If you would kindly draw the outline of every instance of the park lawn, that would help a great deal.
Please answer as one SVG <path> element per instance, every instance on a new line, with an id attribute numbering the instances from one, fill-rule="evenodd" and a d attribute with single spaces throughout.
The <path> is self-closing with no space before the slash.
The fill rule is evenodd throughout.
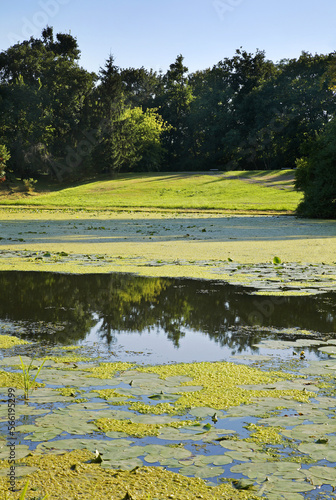
<path id="1" fill-rule="evenodd" d="M 28 205 L 63 208 L 113 209 L 132 208 L 155 209 L 224 210 L 244 212 L 293 212 L 302 198 L 301 194 L 296 192 L 293 187 L 293 171 L 281 170 L 279 171 L 227 172 L 223 174 L 219 172 L 211 173 L 166 173 L 122 174 L 111 180 L 101 180 L 61 189 L 47 193 L 41 193 L 37 192 L 30 195 L 24 194 L 14 196 L 10 195 L 0 197 L 0 204 L 7 205 Z"/>

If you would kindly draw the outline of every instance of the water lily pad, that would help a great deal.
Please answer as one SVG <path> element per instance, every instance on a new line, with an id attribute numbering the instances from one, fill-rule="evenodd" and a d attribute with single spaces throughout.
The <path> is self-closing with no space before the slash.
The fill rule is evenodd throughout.
<path id="1" fill-rule="evenodd" d="M 144 457 L 144 461 L 148 463 L 153 464 L 159 462 L 158 457 L 157 455 L 153 456 L 154 455 L 147 455 Z"/>
<path id="2" fill-rule="evenodd" d="M 31 452 L 29 448 L 29 446 L 25 445 L 17 444 L 15 447 L 15 460 L 17 460 L 25 457 Z M 9 458 L 10 449 L 6 446 L 0 448 L 0 459 L 3 460 L 8 460 Z"/>
<path id="3" fill-rule="evenodd" d="M 179 469 L 180 467 L 180 462 L 177 460 L 173 458 L 162 458 L 160 461 L 160 465 L 163 467 L 175 468 Z"/>
<path id="4" fill-rule="evenodd" d="M 292 429 L 287 429 L 282 431 L 282 434 L 293 439 L 299 440 L 304 441 L 302 440 L 308 441 L 312 439 L 316 439 L 322 436 L 336 432 L 336 423 L 334 423 L 329 419 L 330 420 L 323 424 L 304 424 L 298 425 Z"/>
<path id="5" fill-rule="evenodd" d="M 189 414 L 198 418 L 204 418 L 211 417 L 216 413 L 218 418 L 224 418 L 225 415 L 224 412 L 207 407 L 198 407 L 196 408 L 192 408 L 189 412 Z"/>
<path id="6" fill-rule="evenodd" d="M 39 468 L 36 467 L 22 466 L 16 465 L 15 468 L 15 475 L 17 478 L 24 477 L 33 473 Z M 0 469 L 0 477 L 7 476 L 8 472 L 8 468 L 4 469 Z"/>
<path id="7" fill-rule="evenodd" d="M 27 440 L 41 442 L 53 440 L 56 437 L 60 435 L 63 431 L 62 429 L 54 428 L 52 427 L 48 428 L 42 427 L 36 429 L 33 434 L 28 435 L 23 439 Z"/>
<path id="8" fill-rule="evenodd" d="M 222 468 L 218 467 L 200 466 L 191 465 L 183 467 L 179 470 L 179 473 L 185 476 L 193 476 L 201 478 L 209 478 L 216 477 L 224 473 L 224 471 Z"/>
<path id="9" fill-rule="evenodd" d="M 320 351 L 329 354 L 336 354 L 336 345 L 334 346 L 323 346 L 317 349 Z"/>
<path id="10" fill-rule="evenodd" d="M 256 452 L 252 450 L 247 450 L 245 451 L 230 451 L 226 452 L 226 456 L 230 457 L 231 461 L 234 460 L 244 462 L 248 461 L 252 459 L 254 460 L 258 460 L 260 459 L 260 454 L 256 454 Z M 266 461 L 268 457 L 265 454 L 264 458 L 261 454 L 261 456 L 264 460 L 262 461 Z"/>
<path id="11" fill-rule="evenodd" d="M 20 367 L 21 365 L 20 357 L 18 356 L 7 356 L 9 357 L 5 357 L 0 360 L 0 366 L 15 366 Z M 32 360 L 33 359 L 25 355 L 21 356 L 23 362 L 25 366 L 29 366 Z"/>
<path id="12" fill-rule="evenodd" d="M 167 458 L 184 459 L 189 457 L 193 454 L 184 448 L 180 447 L 171 447 L 160 445 L 148 445 L 143 448 L 145 453 L 153 457 L 157 457 L 157 462 L 160 462 L 160 458 Z"/>
<path id="13" fill-rule="evenodd" d="M 137 467 L 139 467 L 143 466 L 143 464 L 142 460 L 137 458 L 132 458 L 134 459 L 116 460 L 117 461 L 109 460 L 105 460 L 101 463 L 101 467 L 104 468 L 108 468 L 124 470 L 131 470 Z"/>
<path id="14" fill-rule="evenodd" d="M 300 470 L 300 465 L 292 462 L 251 462 L 247 463 L 235 465 L 231 468 L 231 472 L 243 474 L 251 479 L 255 479 L 259 482 L 263 482 L 268 476 L 272 476 L 274 481 L 274 476 L 279 476 L 286 479 L 287 475 L 290 476 Z M 305 475 L 306 474 L 302 473 L 302 480 L 305 480 Z M 301 490 L 304 491 L 310 491 L 308 490 Z M 301 491 L 300 489 L 295 491 Z"/>
<path id="15" fill-rule="evenodd" d="M 112 441 L 101 440 L 95 439 L 75 439 L 61 439 L 48 442 L 41 443 L 37 445 L 36 450 L 43 453 L 47 450 L 57 449 L 65 451 L 70 450 L 83 449 L 87 449 L 93 452 L 97 450 L 102 453 L 105 451 L 111 451 L 111 449 L 115 449 L 120 448 L 124 449 L 129 446 L 133 443 L 133 441 L 124 439 L 116 439 Z"/>
<path id="16" fill-rule="evenodd" d="M 207 464 L 220 465 L 226 465 L 230 463 L 232 463 L 232 459 L 229 456 L 225 455 L 198 455 L 193 459 L 194 465 L 198 465 L 198 466 Z"/>
<path id="17" fill-rule="evenodd" d="M 256 488 L 256 487 L 253 481 L 246 479 L 243 478 L 243 479 L 238 480 L 234 480 L 233 483 L 236 489 L 239 490 L 255 490 Z"/>
<path id="18" fill-rule="evenodd" d="M 262 449 L 261 445 L 255 443 L 251 443 L 244 441 L 226 440 L 220 441 L 220 445 L 224 448 L 235 451 L 243 452 L 258 451 Z"/>
<path id="19" fill-rule="evenodd" d="M 314 460 L 327 460 L 332 463 L 336 462 L 336 446 L 331 447 L 329 441 L 326 444 L 313 442 L 300 444 L 298 448 L 300 452 L 308 455 Z"/>
<path id="20" fill-rule="evenodd" d="M 81 409 L 86 410 L 97 410 L 106 409 L 110 407 L 107 403 L 95 402 L 84 402 L 82 403 L 72 404 L 67 407 L 70 411 L 72 408 L 76 408 L 76 412 L 77 411 Z"/>
<path id="21" fill-rule="evenodd" d="M 284 480 L 280 478 L 272 476 L 267 479 L 262 485 L 262 486 L 258 492 L 258 495 L 265 494 L 268 500 L 303 500 L 303 496 L 301 493 L 315 489 L 312 485 L 305 483 L 301 482 L 296 482 Z"/>
<path id="22" fill-rule="evenodd" d="M 319 485 L 328 484 L 334 487 L 336 486 L 336 470 L 334 467 L 320 466 L 314 466 L 309 469 L 305 471 L 308 478 L 312 481 L 314 485 Z"/>
<path id="23" fill-rule="evenodd" d="M 16 431 L 22 433 L 30 433 L 35 431 L 36 429 L 36 425 L 20 425 L 16 427 Z"/>
<path id="24" fill-rule="evenodd" d="M 270 500 L 303 500 L 304 498 L 302 494 L 290 492 L 283 493 L 283 494 L 278 491 L 273 491 L 269 489 L 268 490 L 264 490 L 267 491 L 267 499 Z M 273 487 L 269 484 L 269 488 Z"/>
<path id="25" fill-rule="evenodd" d="M 128 437 L 128 434 L 124 433 L 125 432 L 110 431 L 105 433 L 106 436 L 114 439 Z"/>

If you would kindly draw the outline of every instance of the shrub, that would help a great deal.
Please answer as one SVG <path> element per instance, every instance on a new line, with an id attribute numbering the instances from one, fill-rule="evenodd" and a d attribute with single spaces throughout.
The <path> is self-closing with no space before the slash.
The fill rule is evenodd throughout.
<path id="1" fill-rule="evenodd" d="M 38 181 L 32 178 L 28 178 L 30 179 L 23 179 L 23 191 L 26 192 L 32 192 L 34 189 L 34 187 L 37 182 Z"/>

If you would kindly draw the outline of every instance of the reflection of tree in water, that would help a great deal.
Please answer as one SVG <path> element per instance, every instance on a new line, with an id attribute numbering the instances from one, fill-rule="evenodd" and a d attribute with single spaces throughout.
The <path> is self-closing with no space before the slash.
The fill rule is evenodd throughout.
<path id="1" fill-rule="evenodd" d="M 323 332 L 335 331 L 336 305 L 333 296 L 321 295 L 313 297 L 287 297 L 275 298 L 249 295 L 241 288 L 214 282 L 194 280 L 177 280 L 162 278 L 149 278 L 118 274 L 104 275 L 73 275 L 33 272 L 1 272 L 0 277 L 0 317 L 12 321 L 26 321 L 31 325 L 27 335 L 59 342 L 72 342 L 83 338 L 99 320 L 99 336 L 110 344 L 118 332 L 142 332 L 161 328 L 177 348 L 187 329 L 204 332 L 221 345 L 226 345 L 236 352 L 243 350 L 260 340 L 262 333 L 256 329 L 241 328 L 255 323 L 266 327 L 289 328 L 296 327 Z M 55 329 L 53 325 L 63 326 Z"/>

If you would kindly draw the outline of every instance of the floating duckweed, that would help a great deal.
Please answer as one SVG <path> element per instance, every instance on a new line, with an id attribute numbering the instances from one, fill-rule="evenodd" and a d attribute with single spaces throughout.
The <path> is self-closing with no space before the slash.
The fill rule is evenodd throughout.
<path id="1" fill-rule="evenodd" d="M 83 347 L 84 346 L 76 345 L 72 345 L 68 346 L 64 346 L 60 347 L 61 350 L 70 351 L 77 349 L 82 349 Z"/>
<path id="2" fill-rule="evenodd" d="M 129 435 L 134 437 L 141 438 L 147 436 L 159 436 L 160 430 L 164 427 L 171 427 L 177 429 L 185 426 L 194 424 L 194 421 L 178 421 L 172 422 L 165 424 L 146 424 L 134 422 L 130 419 L 126 420 L 121 420 L 106 418 L 102 418 L 95 421 L 95 425 L 101 430 L 105 432 L 111 432 L 109 431 L 119 432 L 123 432 Z"/>
<path id="3" fill-rule="evenodd" d="M 280 444 L 284 442 L 283 436 L 279 433 L 284 429 L 280 427 L 273 427 L 271 426 L 267 427 L 261 426 L 251 423 L 245 427 L 250 431 L 256 431 L 251 434 L 249 438 L 245 439 L 245 441 L 250 442 L 254 442 L 260 444 Z"/>
<path id="4" fill-rule="evenodd" d="M 113 363 L 102 363 L 98 366 L 92 367 L 84 370 L 92 373 L 89 376 L 103 379 L 110 378 L 116 373 L 118 372 L 127 370 L 135 366 L 135 363 L 121 362 L 117 362 Z"/>
<path id="5" fill-rule="evenodd" d="M 70 387 L 64 387 L 62 388 L 58 388 L 54 390 L 58 392 L 63 396 L 68 397 L 75 397 L 79 394 L 85 391 L 77 389 Z"/>
<path id="6" fill-rule="evenodd" d="M 112 398 L 118 398 L 120 397 L 125 398 L 125 394 L 118 393 L 116 390 L 117 389 L 112 389 L 96 390 L 97 389 L 90 391 L 98 394 L 100 398 L 107 400 L 111 399 Z M 129 395 L 127 395 L 127 399 L 135 398 L 133 397 L 135 396 Z"/>
<path id="7" fill-rule="evenodd" d="M 6 335 L 0 335 L 0 349 L 4 349 L 11 348 L 18 345 L 30 344 L 31 342 L 26 341 L 14 336 Z"/>
<path id="8" fill-rule="evenodd" d="M 23 389 L 24 388 L 24 384 L 23 375 L 20 373 L 16 373 L 8 372 L 1 370 L 0 371 L 0 387 L 10 387 Z M 42 383 L 33 382 L 30 389 L 34 389 L 38 387 L 43 387 L 46 385 Z"/>
<path id="9" fill-rule="evenodd" d="M 23 388 L 23 379 L 22 374 L 3 371 L 4 370 L 0 370 L 0 386 L 3 387 L 8 387 Z"/>
<path id="10" fill-rule="evenodd" d="M 237 386 L 248 385 L 270 384 L 280 380 L 290 380 L 295 376 L 281 372 L 264 372 L 253 367 L 224 362 L 203 362 L 201 363 L 186 363 L 139 368 L 138 371 L 156 373 L 163 379 L 173 376 L 179 376 L 184 375 L 189 377 L 193 380 L 183 383 L 187 386 L 192 385 L 203 386 L 203 390 L 197 391 L 183 392 L 174 405 L 175 411 L 196 407 L 210 407 L 216 409 L 224 409 L 250 403 L 253 397 L 281 397 L 288 396 L 300 402 L 306 402 L 316 394 L 307 391 L 291 390 L 249 390 Z M 136 403 L 129 408 L 146 413 L 149 405 L 137 408 Z M 173 413 L 171 406 L 167 405 L 165 413 Z M 156 415 L 155 407 L 151 407 Z"/>
<path id="11" fill-rule="evenodd" d="M 22 479 L 17 479 L 16 488 L 21 491 L 29 478 L 29 485 L 25 499 L 30 500 L 41 497 L 47 493 L 53 500 L 73 499 L 77 498 L 98 499 L 112 498 L 116 500 L 121 500 L 125 498 L 133 498 L 139 500 L 145 500 L 157 498 L 163 499 L 172 498 L 187 500 L 193 500 L 197 498 L 216 500 L 259 500 L 249 491 L 238 491 L 228 484 L 213 486 L 208 485 L 203 479 L 186 477 L 159 467 L 138 467 L 130 471 L 124 471 L 102 468 L 100 464 L 94 463 L 95 455 L 87 450 L 78 450 L 60 455 L 33 455 L 17 461 L 17 465 L 22 464 L 38 467 L 37 471 Z M 8 491 L 8 479 L 3 475 L 0 479 L 0 490 L 8 500 L 17 500 L 18 496 L 17 492 Z M 7 461 L 3 461 L 4 467 L 8 467 Z"/>
<path id="12" fill-rule="evenodd" d="M 82 361 L 91 361 L 90 357 L 79 356 L 77 355 L 73 355 L 69 354 L 71 355 L 51 356 L 53 355 L 47 356 L 43 359 L 55 361 L 53 362 L 57 363 L 74 363 Z"/>
<path id="13" fill-rule="evenodd" d="M 146 414 L 152 414 L 159 415 L 164 413 L 169 414 L 175 415 L 181 412 L 172 405 L 168 403 L 160 403 L 156 405 L 150 405 L 140 402 L 133 402 L 129 407 L 130 410 L 134 411 L 138 411 L 139 413 Z"/>

